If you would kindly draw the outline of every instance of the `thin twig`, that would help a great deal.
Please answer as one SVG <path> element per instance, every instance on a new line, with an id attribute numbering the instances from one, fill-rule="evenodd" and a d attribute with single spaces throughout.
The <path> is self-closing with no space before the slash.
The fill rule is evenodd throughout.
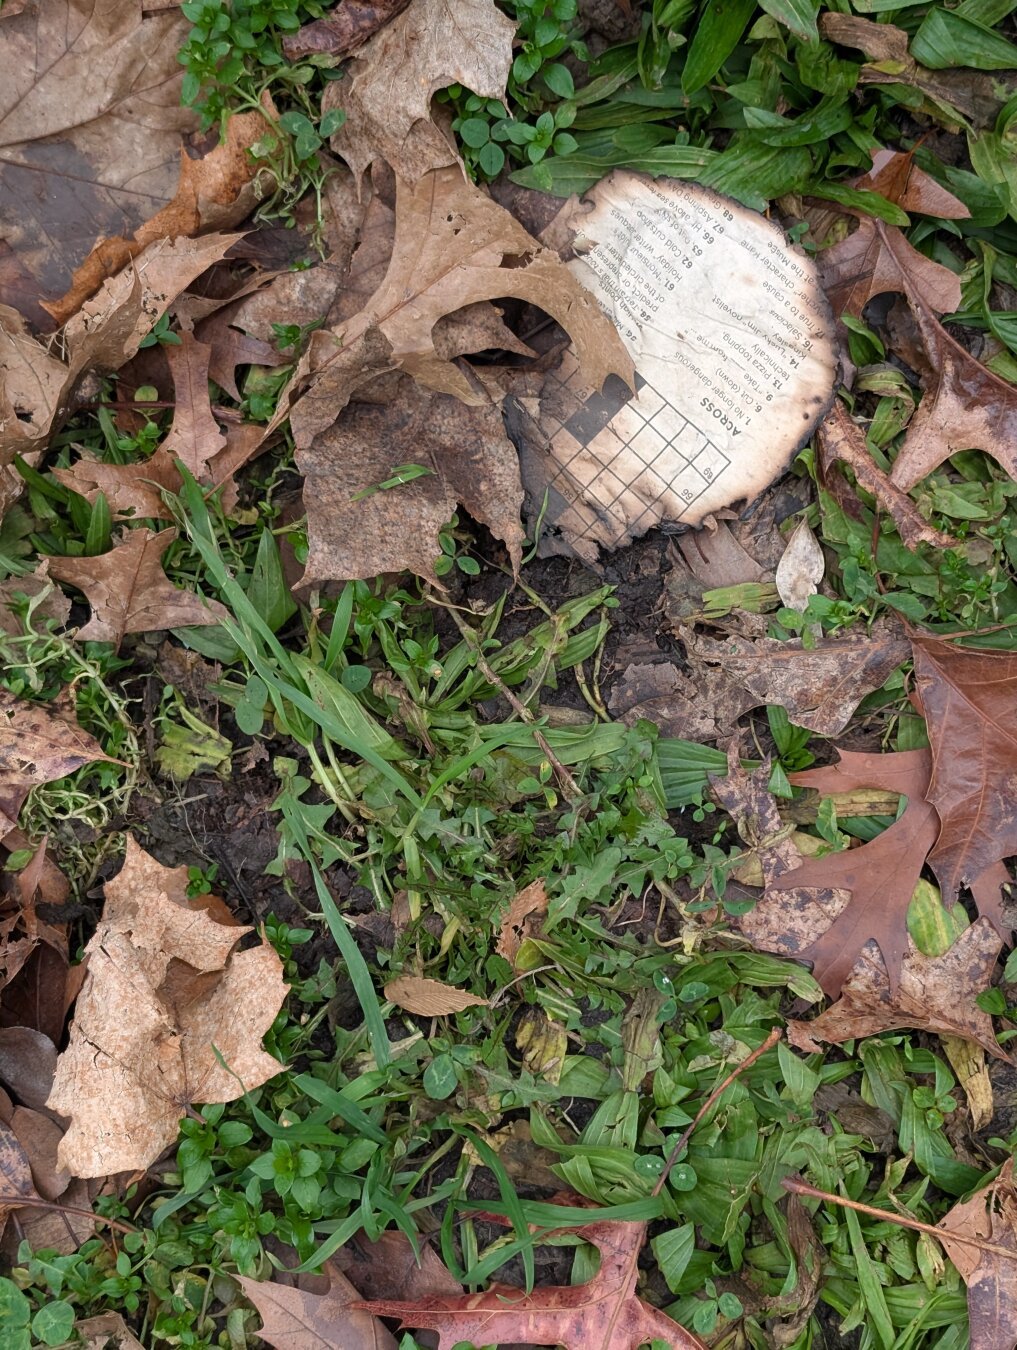
<path id="1" fill-rule="evenodd" d="M 664 1168 L 651 1194 L 656 1197 L 661 1191 L 676 1161 L 687 1145 L 697 1126 L 718 1099 L 731 1084 L 763 1055 L 775 1046 L 783 1034 L 779 1028 L 774 1028 L 764 1042 L 746 1057 L 710 1094 L 674 1147 L 671 1151 Z"/>
<path id="2" fill-rule="evenodd" d="M 0 1192 L 0 1204 L 32 1209 L 42 1208 L 76 1215 L 93 1220 L 125 1234 L 131 1234 L 139 1231 L 138 1229 L 85 1208 L 56 1202 L 51 1202 L 38 1198 L 26 1198 L 25 1195 Z"/>
<path id="3" fill-rule="evenodd" d="M 496 687 L 524 723 L 530 726 L 536 743 L 545 756 L 566 795 L 573 799 L 581 796 L 581 789 L 569 770 L 559 761 L 539 727 L 535 725 L 536 719 L 532 712 L 499 677 L 484 657 L 475 633 L 459 616 L 454 608 L 448 606 L 448 611 L 466 643 L 471 647 L 477 668 L 488 682 Z"/>
<path id="4" fill-rule="evenodd" d="M 832 1204 L 857 1211 L 866 1215 L 933 1236 L 941 1242 L 955 1241 L 1004 1257 L 1012 1261 L 1017 1260 L 1017 1250 L 1009 1248 L 958 1232 L 946 1230 L 921 1221 L 883 1210 L 818 1189 L 794 1177 L 787 1177 L 781 1182 L 785 1189 L 795 1194 L 819 1199 Z"/>

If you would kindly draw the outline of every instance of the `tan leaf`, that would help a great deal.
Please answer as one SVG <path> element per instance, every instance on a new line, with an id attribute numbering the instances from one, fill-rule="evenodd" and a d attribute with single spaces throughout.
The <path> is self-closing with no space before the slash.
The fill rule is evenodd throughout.
<path id="1" fill-rule="evenodd" d="M 238 1281 L 244 1294 L 261 1316 L 260 1338 L 276 1350 L 336 1350 L 341 1343 L 342 1350 L 396 1350 L 396 1341 L 380 1320 L 369 1313 L 350 1308 L 359 1298 L 358 1292 L 339 1268 L 335 1260 L 331 1258 L 322 1268 L 330 1283 L 325 1294 L 272 1281 L 260 1281 L 241 1276 Z"/>
<path id="2" fill-rule="evenodd" d="M 21 576 L 11 577 L 0 583 L 0 631 L 19 637 L 25 630 L 23 624 L 16 611 L 16 607 L 24 596 L 29 602 L 34 626 L 38 627 L 42 620 L 53 619 L 59 628 L 66 624 L 70 615 L 70 603 L 59 588 L 55 587 L 48 574 L 48 566 L 44 561 L 39 563 L 34 572 Z"/>
<path id="3" fill-rule="evenodd" d="M 180 106 L 181 67 L 176 55 L 188 32 L 188 21 L 177 9 L 144 17 L 140 0 L 36 0 L 5 24 L 0 91 L 0 231 L 36 284 L 36 295 L 60 296 L 97 238 L 127 234 L 171 199 L 177 179 L 182 133 L 196 127 L 195 113 Z"/>
<path id="4" fill-rule="evenodd" d="M 346 111 L 346 122 L 331 139 L 332 148 L 345 159 L 358 179 L 376 158 L 386 160 L 401 178 L 412 181 L 432 169 L 459 163 L 452 141 L 432 122 L 430 108 L 433 93 L 458 82 L 483 98 L 502 99 L 511 66 L 515 24 L 489 0 L 413 0 L 412 4 L 360 49 L 340 87 L 329 83 L 322 103 L 324 113 L 335 107 Z"/>
<path id="5" fill-rule="evenodd" d="M 192 475 L 200 480 L 207 476 L 209 460 L 226 446 L 226 437 L 220 430 L 212 414 L 208 389 L 210 348 L 187 333 L 182 333 L 180 345 L 167 346 L 165 353 L 174 385 L 175 408 L 171 428 L 160 449 L 171 459 L 180 460 Z"/>
<path id="6" fill-rule="evenodd" d="M 490 403 L 472 407 L 449 395 L 436 394 L 401 376 L 392 399 L 384 404 L 353 403 L 335 425 L 298 453 L 298 466 L 304 477 L 304 501 L 308 516 L 309 555 L 301 585 L 306 586 L 337 578 L 369 578 L 385 572 L 409 570 L 436 583 L 434 564 L 441 552 L 439 535 L 460 504 L 506 543 L 514 569 L 519 565 L 524 534 L 520 521 L 523 494 L 515 448 L 505 434 L 500 408 Z M 390 480 L 400 465 L 419 465 L 430 472 L 400 486 L 379 490 L 377 485 Z"/>
<path id="7" fill-rule="evenodd" d="M 33 703 L 19 699 L 7 690 L 0 690 L 0 838 L 15 826 L 22 804 L 29 791 L 39 784 L 60 779 L 89 763 L 99 760 L 115 761 L 105 754 L 95 739 L 77 724 L 72 694 L 65 690 L 50 704 Z"/>
<path id="8" fill-rule="evenodd" d="M 178 492 L 181 482 L 177 467 L 162 445 L 148 461 L 129 464 L 116 464 L 81 458 L 67 470 L 53 466 L 51 472 L 61 484 L 94 503 L 100 492 L 104 495 L 114 519 L 172 519 L 172 514 L 164 502 L 163 492 Z"/>
<path id="9" fill-rule="evenodd" d="M 535 925 L 535 917 L 546 915 L 548 908 L 548 898 L 544 880 L 539 878 L 518 892 L 513 898 L 501 922 L 496 951 L 515 967 L 515 960 L 521 945 Z"/>
<path id="10" fill-rule="evenodd" d="M 45 1200 L 56 1201 L 66 1190 L 71 1180 L 70 1174 L 57 1163 L 57 1151 L 64 1130 L 54 1120 L 38 1111 L 18 1105 L 13 1111 L 11 1125 L 29 1162 L 34 1185 L 39 1195 Z"/>
<path id="11" fill-rule="evenodd" d="M 260 112 L 234 113 L 227 122 L 224 135 L 204 157 L 192 158 L 181 148 L 179 152 L 179 179 L 173 200 L 138 227 L 130 238 L 119 236 L 102 238 L 75 271 L 68 291 L 57 300 L 42 305 L 60 323 L 67 321 L 98 289 L 102 282 L 116 273 L 149 244 L 158 241 L 231 228 L 245 219 L 259 201 L 254 182 L 260 166 L 248 150 L 270 130 L 270 124 Z"/>
<path id="12" fill-rule="evenodd" d="M 271 1025 L 287 992 L 279 957 L 267 944 L 235 952 L 236 943 L 250 929 L 222 924 L 186 897 L 186 868 L 164 869 L 130 839 L 123 870 L 107 887 L 107 908 L 86 950 L 88 969 L 76 1006 L 68 1047 L 60 1056 L 48 1108 L 71 1119 L 57 1161 L 79 1177 L 100 1176 L 119 1171 L 147 1167 L 176 1139 L 180 1118 L 192 1103 L 230 1102 L 280 1072 L 284 1066 L 261 1049 L 261 1039 Z"/>
<path id="13" fill-rule="evenodd" d="M 107 373 L 120 369 L 134 354 L 172 300 L 209 266 L 221 259 L 239 236 L 212 234 L 197 240 L 183 239 L 153 243 L 122 271 L 104 283 L 95 297 L 85 303 L 61 331 L 67 361 L 59 361 L 31 337 L 16 311 L 0 305 L 0 463 L 9 463 L 15 454 L 39 449 L 51 432 L 72 410 L 71 396 L 80 378 L 91 370 Z"/>
<path id="14" fill-rule="evenodd" d="M 825 563 L 822 550 L 806 519 L 802 518 L 793 532 L 777 566 L 775 579 L 778 592 L 784 605 L 801 613 L 806 609 L 810 597 L 815 594 L 825 572 Z"/>
<path id="15" fill-rule="evenodd" d="M 80 1344 L 84 1350 L 124 1350 L 143 1350 L 141 1343 L 128 1328 L 120 1313 L 107 1313 L 76 1321 L 74 1329 L 81 1342 L 76 1341 L 75 1345 Z"/>
<path id="16" fill-rule="evenodd" d="M 995 1179 L 969 1199 L 954 1206 L 940 1224 L 943 1246 L 967 1286 L 971 1350 L 1009 1350 L 1017 1340 L 1017 1187 L 1014 1180 L 1014 1159 L 1008 1157 Z M 1012 1255 L 982 1250 L 951 1238 L 951 1234 L 978 1238 L 1009 1250 Z"/>
<path id="17" fill-rule="evenodd" d="M 109 552 L 95 557 L 49 557 L 51 575 L 84 591 L 92 608 L 91 620 L 76 634 L 79 640 L 108 641 L 118 647 L 125 634 L 181 626 L 216 623 L 227 611 L 216 601 L 206 601 L 193 593 L 176 589 L 164 574 L 161 563 L 162 557 L 177 533 L 173 528 L 154 534 L 145 527 L 128 531 L 125 540 Z"/>
<path id="18" fill-rule="evenodd" d="M 386 999 L 407 1011 L 422 1016 L 441 1016 L 453 1014 L 474 1006 L 487 1006 L 487 1000 L 434 979 L 406 974 L 397 977 L 385 985 L 384 994 Z"/>
<path id="19" fill-rule="evenodd" d="M 273 427 L 289 413 L 295 441 L 302 449 L 333 423 L 355 389 L 380 372 L 399 367 L 436 393 L 451 394 L 477 407 L 490 400 L 456 363 L 442 360 L 435 347 L 434 327 L 442 317 L 477 302 L 511 296 L 533 303 L 556 318 L 570 334 L 586 379 L 598 388 L 611 373 L 634 385 L 633 366 L 615 327 L 552 251 L 542 248 L 512 217 L 453 167 L 426 174 L 414 183 L 397 183 L 395 246 L 384 282 L 356 316 L 335 328 L 313 333 L 292 385 L 280 403 Z"/>

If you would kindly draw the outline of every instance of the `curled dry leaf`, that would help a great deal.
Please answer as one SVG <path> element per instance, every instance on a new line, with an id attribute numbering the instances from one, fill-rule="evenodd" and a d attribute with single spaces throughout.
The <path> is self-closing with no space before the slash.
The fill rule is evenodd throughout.
<path id="1" fill-rule="evenodd" d="M 177 534 L 173 528 L 155 534 L 142 527 L 127 532 L 125 540 L 109 552 L 95 557 L 52 557 L 48 559 L 52 576 L 75 586 L 86 594 L 92 609 L 91 619 L 77 634 L 78 639 L 112 642 L 117 648 L 125 634 L 191 625 L 206 625 L 216 622 L 227 613 L 222 605 L 174 587 L 163 572 L 161 558 Z"/>
<path id="2" fill-rule="evenodd" d="M 971 1350 L 1011 1350 L 1017 1339 L 1017 1186 L 1014 1179 L 1014 1159 L 1008 1158 L 995 1179 L 968 1200 L 955 1205 L 940 1224 L 943 1246 L 967 1286 Z M 980 1249 L 952 1238 L 951 1234 L 978 1238 L 1008 1250 L 1012 1255 Z"/>
<path id="3" fill-rule="evenodd" d="M 292 61 L 308 55 L 323 53 L 335 57 L 344 56 L 359 47 L 406 8 L 411 0 L 345 0 L 330 16 L 303 26 L 296 34 L 283 37 L 283 52 Z"/>
<path id="4" fill-rule="evenodd" d="M 795 528 L 777 565 L 775 579 L 778 593 L 784 605 L 800 613 L 806 609 L 809 598 L 816 593 L 825 571 L 825 562 L 821 548 L 807 520 L 803 518 Z"/>
<path id="5" fill-rule="evenodd" d="M 878 506 L 890 515 L 904 544 L 912 550 L 923 542 L 938 547 L 953 547 L 957 542 L 954 537 L 933 527 L 920 513 L 914 501 L 874 461 L 868 450 L 862 430 L 854 420 L 843 402 L 838 399 L 819 429 L 818 436 L 819 462 L 824 473 L 830 472 L 836 462 L 842 462 L 852 470 L 860 487 L 872 494 Z"/>
<path id="6" fill-rule="evenodd" d="M 989 868 L 1017 852 L 1017 811 L 1013 789 L 1017 778 L 1017 658 L 1011 654 L 965 649 L 950 642 L 918 634 L 912 636 L 917 691 L 927 722 L 932 754 L 932 775 L 927 794 L 942 821 L 929 859 L 947 901 L 955 897 L 962 883 L 973 884 Z"/>
<path id="7" fill-rule="evenodd" d="M 33 323 L 45 318 L 34 302 L 40 296 L 60 296 L 97 238 L 129 234 L 171 199 L 177 180 L 182 133 L 196 126 L 195 114 L 180 104 L 182 70 L 176 56 L 188 32 L 188 21 L 176 8 L 145 16 L 141 0 L 35 0 L 3 25 L 3 77 L 0 81 L 0 229 L 22 270 L 35 284 L 15 300 Z"/>
<path id="8" fill-rule="evenodd" d="M 420 1016 L 441 1016 L 453 1014 L 474 1006 L 487 1006 L 487 1000 L 434 979 L 404 974 L 388 982 L 384 988 L 385 999 L 407 1011 Z"/>
<path id="9" fill-rule="evenodd" d="M 460 163 L 452 141 L 431 119 L 431 98 L 439 89 L 458 83 L 484 98 L 502 99 L 511 66 L 515 24 L 489 0 L 416 0 L 366 43 L 354 58 L 349 77 L 340 85 L 328 84 L 322 103 L 323 113 L 339 107 L 346 113 L 346 121 L 331 139 L 332 148 L 346 160 L 357 179 L 378 157 L 388 162 L 399 177 L 411 182 L 430 170 Z"/>
<path id="10" fill-rule="evenodd" d="M 85 304 L 60 331 L 67 358 L 61 362 L 32 337 L 17 312 L 0 304 L 0 465 L 43 446 L 52 429 L 72 411 L 71 396 L 80 378 L 88 371 L 111 372 L 119 369 L 136 353 L 143 338 L 150 332 L 171 301 L 208 267 L 222 258 L 238 236 L 215 234 L 192 240 L 161 241 L 149 246 L 125 269 L 103 284 L 97 295 Z"/>
<path id="11" fill-rule="evenodd" d="M 0 838 L 15 827 L 21 807 L 30 790 L 40 784 L 60 779 L 89 763 L 100 760 L 116 763 L 77 722 L 72 694 L 67 689 L 49 704 L 32 703 L 18 698 L 7 690 L 0 690 Z"/>
<path id="12" fill-rule="evenodd" d="M 232 228 L 245 219 L 258 203 L 255 176 L 268 171 L 248 151 L 270 129 L 270 123 L 261 113 L 252 111 L 230 115 L 223 137 L 202 157 L 192 158 L 181 148 L 179 152 L 179 178 L 174 198 L 128 237 L 103 237 L 75 270 L 68 291 L 57 300 L 42 304 L 58 323 L 66 322 L 102 285 L 150 243 Z M 273 111 L 267 94 L 263 95 L 269 114 Z"/>
<path id="13" fill-rule="evenodd" d="M 326 1261 L 322 1271 L 330 1283 L 326 1293 L 270 1281 L 258 1281 L 248 1277 L 237 1277 L 242 1291 L 261 1316 L 260 1338 L 276 1350 L 336 1350 L 341 1344 L 342 1350 L 396 1350 L 396 1341 L 380 1321 L 369 1313 L 355 1308 L 360 1295 L 333 1258 Z"/>
<path id="14" fill-rule="evenodd" d="M 447 1350 L 464 1341 L 479 1345 L 510 1344 L 561 1346 L 568 1350 L 636 1350 L 648 1341 L 659 1340 L 676 1350 L 703 1350 L 703 1342 L 635 1294 L 638 1255 L 646 1238 L 646 1225 L 641 1223 L 604 1221 L 569 1230 L 597 1247 L 602 1255 L 599 1270 L 589 1282 L 577 1286 L 536 1288 L 531 1294 L 510 1286 L 494 1285 L 486 1293 L 424 1297 L 412 1302 L 392 1299 L 365 1301 L 354 1305 L 381 1316 L 399 1318 L 402 1326 L 430 1330 L 438 1334 L 438 1350 Z"/>
<path id="15" fill-rule="evenodd" d="M 442 358 L 435 346 L 434 328 L 441 318 L 476 302 L 513 296 L 538 306 L 558 320 L 571 336 L 586 379 L 598 387 L 612 372 L 633 385 L 633 365 L 614 325 L 553 252 L 540 246 L 514 219 L 453 167 L 428 173 L 412 184 L 397 183 L 395 243 L 385 280 L 356 316 L 332 329 L 314 332 L 290 388 L 282 399 L 272 427 L 289 415 L 296 444 L 302 449 L 331 425 L 357 388 L 379 373 L 399 367 L 436 393 L 452 394 L 475 407 L 488 404 L 489 398 L 456 363 Z"/>
<path id="16" fill-rule="evenodd" d="M 515 894 L 501 922 L 496 952 L 510 962 L 514 969 L 517 955 L 524 940 L 530 936 L 548 910 L 548 898 L 544 879 L 537 879 Z"/>
<path id="17" fill-rule="evenodd" d="M 147 1167 L 176 1139 L 181 1117 L 192 1103 L 230 1102 L 279 1073 L 283 1065 L 261 1049 L 261 1039 L 271 1025 L 287 992 L 279 957 L 267 943 L 237 953 L 236 944 L 250 929 L 220 922 L 214 916 L 222 901 L 199 907 L 187 898 L 187 869 L 162 867 L 129 837 L 122 872 L 107 885 L 104 915 L 86 949 L 88 968 L 75 1010 L 68 1047 L 60 1056 L 48 1107 L 71 1120 L 58 1154 L 59 1163 L 81 1178 Z"/>

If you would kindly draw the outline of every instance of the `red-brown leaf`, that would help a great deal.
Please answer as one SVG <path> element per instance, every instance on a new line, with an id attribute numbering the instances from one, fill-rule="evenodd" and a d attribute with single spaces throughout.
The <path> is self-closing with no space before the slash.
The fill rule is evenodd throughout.
<path id="1" fill-rule="evenodd" d="M 944 1232 L 943 1245 L 967 1285 L 970 1332 L 970 1350 L 1011 1350 L 1017 1340 L 1017 1188 L 1014 1181 L 1014 1160 L 1007 1160 L 996 1179 L 970 1199 L 955 1206 L 938 1227 Z M 978 1238 L 1011 1251 L 1011 1256 L 979 1249 L 949 1237 L 950 1233 Z"/>
<path id="2" fill-rule="evenodd" d="M 532 1294 L 506 1286 L 495 1286 L 480 1294 L 422 1299 L 418 1301 L 378 1300 L 351 1305 L 380 1316 L 400 1318 L 402 1326 L 435 1331 L 439 1335 L 438 1350 L 448 1350 L 463 1341 L 481 1345 L 516 1343 L 565 1347 L 569 1350 L 633 1350 L 656 1338 L 677 1350 L 703 1350 L 703 1342 L 635 1294 L 638 1254 L 645 1237 L 645 1224 L 604 1221 L 574 1230 L 599 1248 L 602 1261 L 597 1275 L 584 1285 L 535 1289 Z"/>

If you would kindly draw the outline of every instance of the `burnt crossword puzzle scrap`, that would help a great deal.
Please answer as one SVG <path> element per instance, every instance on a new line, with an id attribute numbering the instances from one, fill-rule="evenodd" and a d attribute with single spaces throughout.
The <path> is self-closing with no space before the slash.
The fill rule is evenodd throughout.
<path id="1" fill-rule="evenodd" d="M 636 535 L 659 515 L 656 509 L 662 499 L 683 501 L 687 511 L 730 465 L 731 461 L 699 427 L 672 405 L 649 383 L 637 374 L 635 396 L 618 377 L 611 376 L 601 393 L 584 384 L 574 354 L 570 349 L 557 370 L 548 374 L 541 401 L 541 423 L 553 450 L 557 468 L 548 485 L 574 506 L 580 499 L 609 514 L 617 525 Z M 621 504 L 626 499 L 631 503 L 634 495 L 645 507 L 636 519 L 627 519 Z M 668 510 L 669 517 L 680 520 L 683 510 Z M 585 533 L 595 529 L 592 519 Z"/>

